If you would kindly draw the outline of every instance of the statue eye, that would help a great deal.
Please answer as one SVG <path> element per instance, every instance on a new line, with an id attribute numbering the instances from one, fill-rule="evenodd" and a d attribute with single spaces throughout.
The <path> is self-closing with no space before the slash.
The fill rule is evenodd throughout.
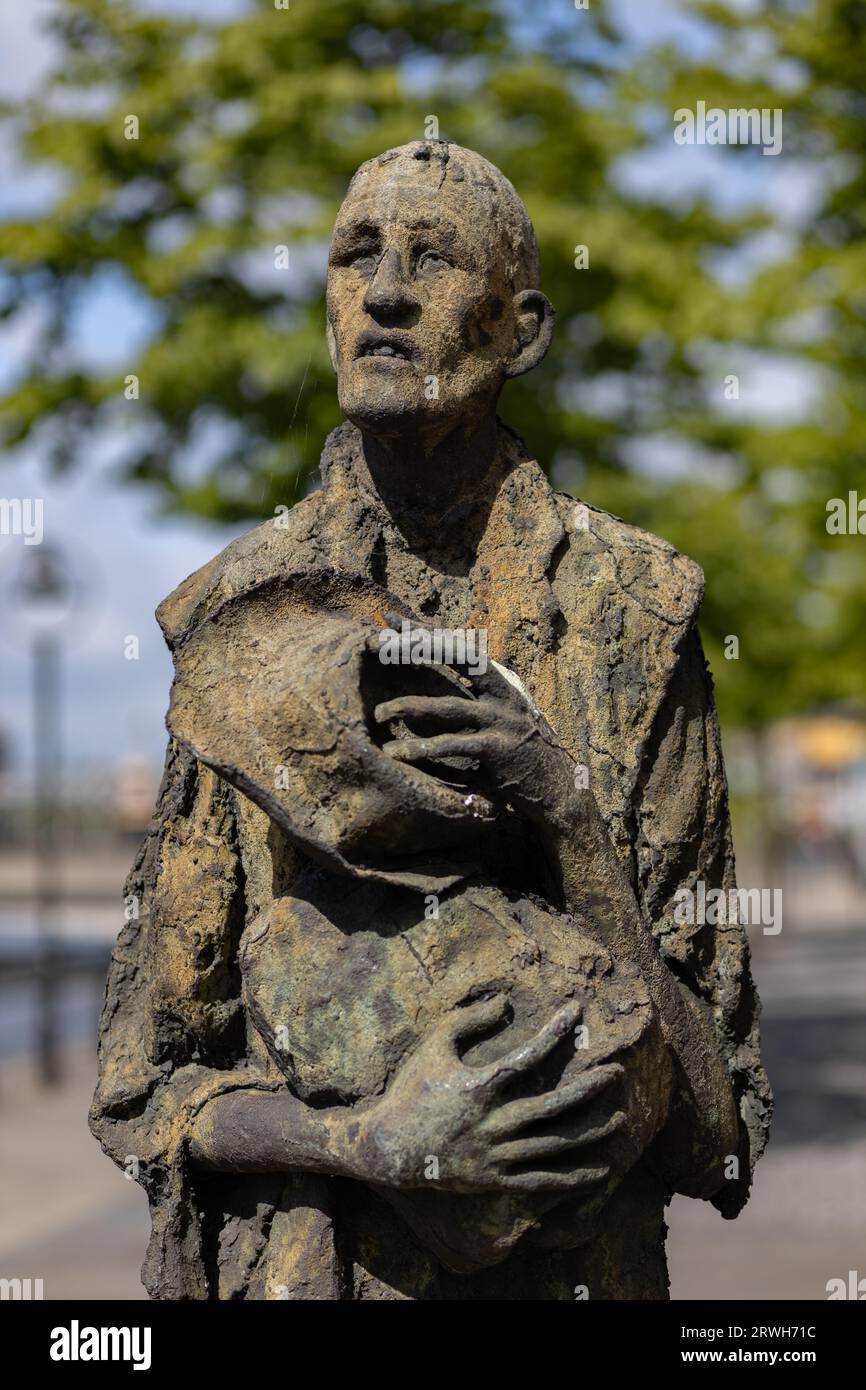
<path id="1" fill-rule="evenodd" d="M 421 272 L 435 272 L 446 268 L 450 268 L 450 262 L 444 257 L 438 253 L 432 250 L 426 250 L 419 255 L 416 265 L 416 269 Z"/>
<path id="2" fill-rule="evenodd" d="M 362 274 L 371 275 L 375 270 L 378 259 L 378 251 L 370 246 L 356 248 L 347 258 L 346 264 Z"/>

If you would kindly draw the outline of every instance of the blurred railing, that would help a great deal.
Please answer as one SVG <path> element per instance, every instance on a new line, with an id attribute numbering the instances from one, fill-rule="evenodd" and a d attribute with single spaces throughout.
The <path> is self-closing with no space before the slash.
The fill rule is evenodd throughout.
<path id="1" fill-rule="evenodd" d="M 24 1027 L 31 1036 L 18 1039 L 20 1046 L 13 1049 L 33 1053 L 39 1078 L 45 1084 L 57 1084 L 63 1080 L 63 1057 L 69 1034 L 70 1030 L 68 1004 L 73 1003 L 80 1024 L 82 1010 L 92 1023 L 95 1036 L 95 1023 L 102 997 L 111 950 L 110 943 L 57 941 L 20 943 L 0 942 L 0 1011 L 5 1019 L 7 1051 L 16 1040 L 8 1035 L 16 1027 Z"/>

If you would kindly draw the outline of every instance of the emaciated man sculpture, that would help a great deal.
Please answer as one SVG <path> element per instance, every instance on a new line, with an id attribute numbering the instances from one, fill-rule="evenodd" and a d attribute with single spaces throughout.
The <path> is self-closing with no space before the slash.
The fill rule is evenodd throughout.
<path id="1" fill-rule="evenodd" d="M 741 1209 L 770 1115 L 745 938 L 739 925 L 680 924 L 673 913 L 678 889 L 734 885 L 725 780 L 711 689 L 696 629 L 702 573 L 664 542 L 551 490 L 539 466 L 495 414 L 503 384 L 541 362 L 551 338 L 554 312 L 539 288 L 539 257 L 529 217 L 510 183 L 478 154 L 442 141 L 394 149 L 358 169 L 336 222 L 328 270 L 328 341 L 346 421 L 324 444 L 321 490 L 232 545 L 163 602 L 158 616 L 176 661 L 167 765 L 154 822 L 126 889 L 137 910 L 116 943 L 103 1020 L 93 1129 L 112 1158 L 134 1169 L 150 1198 L 153 1232 L 142 1276 L 152 1296 L 167 1299 L 658 1299 L 667 1297 L 663 1212 L 674 1191 L 712 1200 L 727 1217 Z"/>

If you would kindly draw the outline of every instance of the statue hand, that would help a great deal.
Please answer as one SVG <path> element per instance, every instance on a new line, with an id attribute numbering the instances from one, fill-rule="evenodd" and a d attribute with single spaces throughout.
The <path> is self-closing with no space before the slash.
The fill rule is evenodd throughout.
<path id="1" fill-rule="evenodd" d="M 511 1081 L 530 1073 L 573 1029 L 580 1016 L 580 1007 L 572 1001 L 529 1040 L 491 1064 L 472 1066 L 461 1062 L 456 1044 L 502 1020 L 507 1001 L 502 995 L 458 1009 L 441 1020 L 402 1066 L 382 1098 L 348 1122 L 348 1141 L 355 1153 L 355 1175 L 373 1183 L 400 1188 L 421 1188 L 430 1184 L 458 1192 L 503 1191 L 583 1193 L 607 1181 L 609 1169 L 600 1158 L 578 1152 L 612 1135 L 626 1121 L 622 1111 L 594 1121 L 592 1102 L 624 1073 L 618 1063 L 595 1067 L 559 1089 L 538 1096 L 508 1101 L 501 1094 Z"/>
<path id="2" fill-rule="evenodd" d="M 471 680 L 479 696 L 471 701 L 457 696 L 403 696 L 378 704 L 373 713 L 378 724 L 400 719 L 412 727 L 420 723 L 425 729 L 425 736 L 394 739 L 384 744 L 382 751 L 395 760 L 407 763 L 434 763 L 454 757 L 476 759 L 485 770 L 498 795 L 541 826 L 562 820 L 562 809 L 575 798 L 575 763 L 558 741 L 548 723 L 517 686 L 513 685 L 492 663 L 483 674 L 473 674 L 455 666 Z"/>

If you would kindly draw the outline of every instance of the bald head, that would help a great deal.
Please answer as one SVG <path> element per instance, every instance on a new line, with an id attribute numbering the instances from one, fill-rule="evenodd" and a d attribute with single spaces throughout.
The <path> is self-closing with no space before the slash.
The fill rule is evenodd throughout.
<path id="1" fill-rule="evenodd" d="M 417 141 L 363 163 L 354 176 L 337 217 L 329 255 L 328 286 L 328 334 L 342 408 L 349 419 L 374 434 L 445 436 L 454 428 L 495 414 L 496 401 L 506 379 L 528 371 L 542 359 L 550 340 L 553 318 L 551 306 L 539 288 L 539 255 L 531 221 L 512 184 L 491 164 L 473 151 L 442 141 Z"/>
<path id="2" fill-rule="evenodd" d="M 357 191 L 363 180 L 383 176 L 396 182 L 404 178 L 417 179 L 421 170 L 429 177 L 431 193 L 440 194 L 445 187 L 458 198 L 463 197 L 473 217 L 480 216 L 487 231 L 495 234 L 511 272 L 512 293 L 540 287 L 540 258 L 534 229 L 524 204 L 512 184 L 496 166 L 475 151 L 446 140 L 424 141 L 418 140 L 390 150 L 360 165 L 349 185 L 347 200 Z"/>

